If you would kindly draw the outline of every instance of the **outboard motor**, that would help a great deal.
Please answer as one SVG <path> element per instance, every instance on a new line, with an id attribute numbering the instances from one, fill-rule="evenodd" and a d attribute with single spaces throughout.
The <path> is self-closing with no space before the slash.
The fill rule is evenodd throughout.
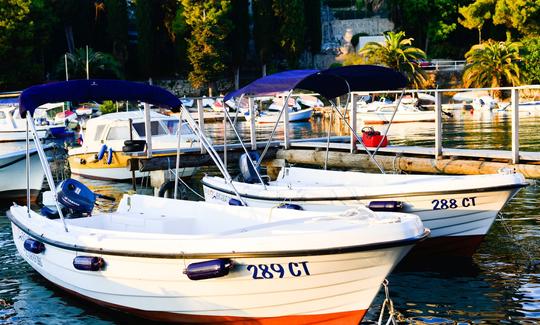
<path id="1" fill-rule="evenodd" d="M 259 182 L 259 179 L 257 175 L 257 172 L 260 174 L 260 166 L 257 166 L 257 171 L 253 167 L 253 165 L 249 161 L 248 157 L 245 153 L 240 156 L 239 161 L 239 166 L 240 172 L 245 183 L 253 184 Z M 256 151 L 250 151 L 249 156 L 254 163 L 256 164 L 261 155 Z"/>
<path id="2" fill-rule="evenodd" d="M 69 210 L 71 217 L 83 217 L 90 216 L 96 200 L 96 196 L 90 189 L 80 182 L 74 179 L 68 178 L 57 185 L 57 193 L 58 201 L 61 205 Z"/>

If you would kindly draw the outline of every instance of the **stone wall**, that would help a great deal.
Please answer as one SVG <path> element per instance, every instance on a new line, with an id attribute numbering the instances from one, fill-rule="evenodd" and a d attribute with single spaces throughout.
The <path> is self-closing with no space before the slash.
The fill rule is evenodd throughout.
<path id="1" fill-rule="evenodd" d="M 389 19 L 385 18 L 375 17 L 360 19 L 348 20 L 332 20 L 332 27 L 333 33 L 336 39 L 341 40 L 343 39 L 348 29 L 352 30 L 353 35 L 359 33 L 365 33 L 369 35 L 380 35 L 387 31 L 390 31 L 394 29 L 394 24 Z"/>
<path id="2" fill-rule="evenodd" d="M 208 88 L 206 87 L 199 89 L 192 87 L 191 83 L 187 80 L 183 79 L 178 79 L 176 80 L 159 80 L 155 82 L 155 84 L 166 89 L 167 89 L 177 96 L 180 97 L 186 96 L 187 97 L 200 97 L 208 95 Z M 234 89 L 234 84 L 232 80 L 227 80 L 223 79 L 216 82 L 214 91 L 212 96 L 217 96 L 221 94 L 225 94 L 232 89 Z"/>

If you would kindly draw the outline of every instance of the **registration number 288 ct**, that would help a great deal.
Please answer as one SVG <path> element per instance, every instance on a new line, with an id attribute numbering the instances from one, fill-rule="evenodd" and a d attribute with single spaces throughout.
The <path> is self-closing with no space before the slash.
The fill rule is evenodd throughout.
<path id="1" fill-rule="evenodd" d="M 462 207 L 466 208 L 476 206 L 476 197 L 464 197 L 466 198 L 458 199 L 436 199 L 431 202 L 433 205 L 433 210 L 439 210 L 454 209 Z"/>
<path id="2" fill-rule="evenodd" d="M 310 274 L 307 260 L 302 262 L 291 262 L 283 264 L 271 263 L 273 264 L 257 264 L 247 265 L 247 269 L 251 274 L 253 279 L 263 279 L 282 278 L 288 275 L 295 277 L 304 276 L 309 276 Z"/>

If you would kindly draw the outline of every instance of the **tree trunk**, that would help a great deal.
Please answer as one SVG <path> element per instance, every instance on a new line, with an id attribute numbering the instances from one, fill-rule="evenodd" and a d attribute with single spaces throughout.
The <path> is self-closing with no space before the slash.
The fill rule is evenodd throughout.
<path id="1" fill-rule="evenodd" d="M 266 77 L 266 64 L 263 64 L 262 67 L 262 76 L 265 77 Z"/>
<path id="2" fill-rule="evenodd" d="M 66 38 L 67 46 L 69 53 L 73 54 L 75 51 L 74 40 L 73 35 L 73 31 L 72 26 L 68 25 L 65 25 L 65 34 Z"/>

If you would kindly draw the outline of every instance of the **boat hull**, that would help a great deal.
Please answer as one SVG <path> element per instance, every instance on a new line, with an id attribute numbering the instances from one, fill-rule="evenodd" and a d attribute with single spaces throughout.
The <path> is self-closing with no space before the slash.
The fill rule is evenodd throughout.
<path id="1" fill-rule="evenodd" d="M 361 120 L 364 124 L 386 124 L 391 122 L 394 123 L 399 123 L 422 122 L 431 122 L 435 121 L 435 114 L 433 111 L 411 112 L 404 112 L 398 111 L 395 115 L 394 119 L 392 120 L 392 116 L 393 112 L 365 112 L 357 113 L 357 118 Z"/>
<path id="2" fill-rule="evenodd" d="M 56 246 L 52 243 L 45 242 L 45 251 L 36 255 L 24 249 L 24 241 L 31 237 L 27 230 L 23 231 L 12 219 L 13 238 L 20 255 L 41 275 L 64 290 L 103 306 L 132 313 L 150 320 L 198 323 L 243 322 L 302 324 L 316 322 L 345 323 L 357 323 L 361 320 L 376 294 L 385 276 L 395 267 L 397 262 L 411 249 L 412 243 L 396 247 L 384 247 L 356 252 L 321 255 L 303 255 L 283 257 L 241 257 L 233 259 L 234 267 L 229 274 L 223 277 L 197 281 L 189 280 L 182 270 L 189 264 L 201 260 L 186 258 L 162 258 L 100 254 L 107 266 L 99 272 L 77 271 L 72 264 L 75 256 L 92 254 Z M 261 268 L 258 275 L 255 270 L 262 265 L 282 265 L 283 273 L 271 272 L 272 276 Z"/>
<path id="3" fill-rule="evenodd" d="M 284 202 L 300 205 L 303 209 L 316 211 L 342 209 L 361 204 L 367 205 L 371 202 L 378 201 L 399 201 L 404 202 L 404 208 L 401 212 L 411 213 L 419 216 L 425 226 L 431 230 L 431 237 L 414 251 L 427 255 L 445 254 L 449 256 L 471 257 L 480 244 L 482 239 L 488 232 L 498 213 L 503 207 L 519 190 L 521 186 L 502 188 L 496 188 L 489 190 L 478 190 L 472 189 L 452 192 L 416 193 L 403 193 L 399 195 L 362 196 L 336 197 L 324 200 L 320 199 L 309 200 L 295 197 L 291 195 L 285 200 L 250 196 L 246 193 L 240 193 L 248 206 L 267 207 L 274 207 Z M 229 200 L 236 197 L 233 192 L 208 183 L 203 180 L 203 187 L 206 202 L 228 204 Z M 433 241 L 436 245 L 431 245 L 429 241 Z M 438 246 L 439 242 L 444 243 Z"/>
<path id="4" fill-rule="evenodd" d="M 17 130 L 0 130 L 0 142 L 24 141 L 26 140 L 26 129 L 21 129 Z M 38 134 L 38 138 L 42 139 L 46 137 L 47 135 L 47 131 L 45 130 L 39 130 L 38 128 L 37 132 Z"/>
<path id="5" fill-rule="evenodd" d="M 0 195 L 1 201 L 10 203 L 14 201 L 19 203 L 26 202 L 26 192 L 27 183 L 25 174 L 26 172 L 26 153 L 24 150 L 8 155 L 3 155 L 0 158 Z M 29 180 L 31 201 L 35 201 L 43 185 L 44 175 L 37 153 L 34 151 L 30 157 L 30 176 Z"/>
<path id="6" fill-rule="evenodd" d="M 293 112 L 289 112 L 289 122 L 296 122 L 307 121 L 311 118 L 313 114 L 313 108 L 304 109 L 299 111 Z M 267 114 L 256 117 L 256 123 L 276 123 L 279 116 L 279 112 L 275 113 Z M 247 121 L 252 120 L 249 114 L 245 116 Z M 279 124 L 283 122 L 283 117 L 280 118 Z"/>
<path id="7" fill-rule="evenodd" d="M 103 180 L 124 181 L 131 180 L 132 176 L 132 172 L 128 168 L 130 156 L 127 155 L 122 152 L 113 152 L 113 157 L 110 164 L 107 163 L 107 154 L 100 160 L 96 160 L 96 153 L 91 153 L 71 155 L 68 158 L 70 169 L 72 174 L 91 179 Z M 181 177 L 190 177 L 198 171 L 198 168 L 192 167 L 178 169 Z M 149 174 L 135 170 L 135 178 L 141 178 L 146 176 Z"/>

